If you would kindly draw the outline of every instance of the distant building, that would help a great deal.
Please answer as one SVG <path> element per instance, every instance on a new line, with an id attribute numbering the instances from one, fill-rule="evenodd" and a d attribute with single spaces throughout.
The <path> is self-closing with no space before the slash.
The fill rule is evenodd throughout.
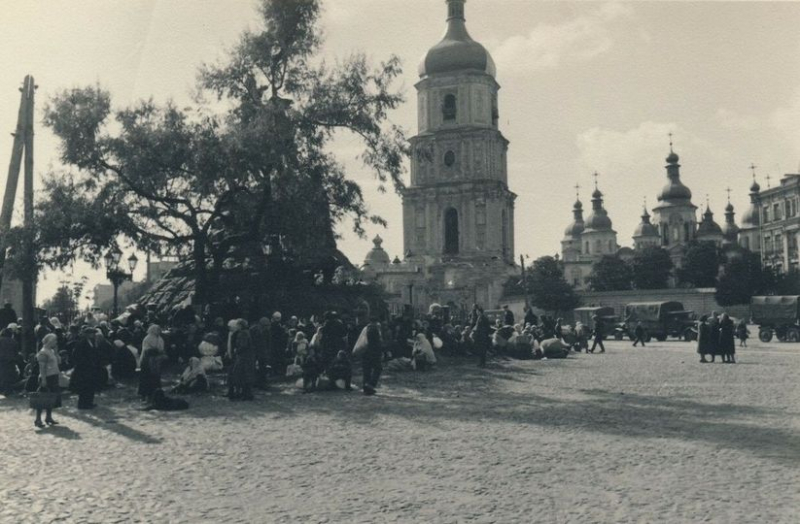
<path id="1" fill-rule="evenodd" d="M 797 210 L 800 200 L 800 174 L 785 174 L 778 186 L 761 191 L 759 184 L 754 181 L 750 190 L 751 205 L 742 218 L 740 238 L 742 247 L 761 253 L 764 266 L 772 267 L 781 272 L 798 269 L 798 245 L 800 241 L 800 215 Z"/>
<path id="2" fill-rule="evenodd" d="M 92 307 L 101 308 L 105 305 L 108 305 L 113 299 L 113 284 L 96 284 L 93 289 L 93 300 Z M 134 288 L 134 283 L 130 281 L 124 281 L 118 288 L 118 297 Z"/>
<path id="3" fill-rule="evenodd" d="M 613 230 L 611 220 L 603 204 L 603 195 L 596 186 L 592 196 L 592 211 L 584 222 L 583 215 L 583 206 L 579 198 L 573 206 L 573 220 L 566 228 L 561 244 L 566 280 L 579 290 L 588 289 L 594 263 L 606 255 L 617 255 L 624 260 L 632 260 L 636 251 L 649 246 L 658 246 L 667 250 L 676 269 L 681 267 L 687 247 L 694 242 L 708 242 L 725 249 L 729 254 L 736 251 L 740 232 L 734 221 L 734 209 L 730 201 L 725 209 L 726 223 L 721 227 L 714 219 L 714 215 L 708 203 L 699 224 L 696 217 L 697 206 L 692 203 L 692 192 L 681 180 L 679 158 L 670 145 L 670 152 L 666 159 L 667 182 L 657 197 L 658 203 L 653 209 L 652 218 L 645 206 L 639 223 L 633 233 L 633 248 L 617 246 L 617 233 Z M 741 231 L 746 239 L 753 226 L 746 225 L 752 220 L 749 210 L 745 215 Z M 742 245 L 747 248 L 748 240 Z"/>
<path id="4" fill-rule="evenodd" d="M 155 282 L 159 280 L 170 270 L 177 266 L 178 262 L 171 260 L 163 260 L 154 262 L 151 261 L 147 262 L 147 280 L 151 282 Z"/>
<path id="5" fill-rule="evenodd" d="M 418 134 L 411 139 L 411 184 L 402 192 L 405 259 L 390 263 L 378 237 L 365 262 L 365 278 L 382 283 L 395 297 L 395 302 L 425 307 L 434 301 L 457 308 L 467 308 L 475 301 L 489 308 L 497 307 L 504 283 L 514 270 L 514 203 L 516 196 L 507 186 L 507 142 L 499 128 L 498 91 L 495 64 L 485 48 L 470 37 L 465 26 L 464 0 L 448 0 L 447 31 L 442 41 L 429 50 L 419 66 L 420 81 L 415 86 L 418 93 Z"/>

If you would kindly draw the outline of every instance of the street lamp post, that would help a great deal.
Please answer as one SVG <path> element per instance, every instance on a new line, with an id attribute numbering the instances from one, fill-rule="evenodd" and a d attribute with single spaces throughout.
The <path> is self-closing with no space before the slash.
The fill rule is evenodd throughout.
<path id="1" fill-rule="evenodd" d="M 132 280 L 133 272 L 138 264 L 138 258 L 133 253 L 127 260 L 130 271 L 129 273 L 118 267 L 122 256 L 122 252 L 117 247 L 113 247 L 104 257 L 107 269 L 107 277 L 113 285 L 113 302 L 112 317 L 118 316 L 118 288 L 126 280 Z"/>

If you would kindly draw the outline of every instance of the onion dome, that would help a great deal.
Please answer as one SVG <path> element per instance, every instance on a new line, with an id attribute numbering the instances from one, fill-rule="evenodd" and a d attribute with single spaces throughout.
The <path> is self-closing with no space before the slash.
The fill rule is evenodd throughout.
<path id="1" fill-rule="evenodd" d="M 635 230 L 633 236 L 634 238 L 645 237 L 660 237 L 657 229 L 650 221 L 650 216 L 646 209 L 645 209 L 642 216 L 641 215 L 642 220 Z"/>
<path id="2" fill-rule="evenodd" d="M 698 238 L 702 237 L 722 235 L 722 230 L 718 224 L 713 219 L 713 213 L 708 206 L 703 216 L 703 219 L 698 226 L 697 234 Z"/>
<path id="3" fill-rule="evenodd" d="M 585 231 L 589 230 L 598 231 L 610 231 L 612 228 L 612 223 L 603 205 L 602 193 L 596 188 L 592 195 L 592 200 L 593 208 L 591 213 L 585 223 Z"/>
<path id="4" fill-rule="evenodd" d="M 585 226 L 582 211 L 582 203 L 578 199 L 573 206 L 573 222 L 566 228 L 564 233 L 565 239 L 577 239 L 584 230 Z"/>
<path id="5" fill-rule="evenodd" d="M 739 228 L 735 223 L 734 216 L 734 207 L 729 201 L 725 209 L 725 222 L 722 227 L 722 232 L 726 243 L 736 243 L 738 238 Z"/>
<path id="6" fill-rule="evenodd" d="M 496 65 L 488 52 L 482 45 L 471 38 L 466 28 L 464 10 L 465 0 L 447 0 L 448 9 L 447 30 L 442 40 L 428 51 L 419 66 L 418 72 L 420 77 L 440 73 L 446 73 L 465 70 L 476 70 L 496 77 Z"/>
<path id="7" fill-rule="evenodd" d="M 759 210 L 760 204 L 760 187 L 755 179 L 750 189 L 750 196 L 751 204 L 742 215 L 741 220 L 741 228 L 746 229 L 757 228 L 760 224 L 760 214 Z"/>
<path id="8" fill-rule="evenodd" d="M 666 167 L 669 181 L 662 189 L 657 197 L 659 201 L 663 201 L 667 203 L 690 203 L 692 195 L 691 190 L 680 181 L 680 164 L 678 163 L 679 157 L 672 149 L 670 144 L 670 153 L 666 160 L 668 165 Z"/>
<path id="9" fill-rule="evenodd" d="M 374 266 L 378 266 L 389 265 L 391 260 L 387 252 L 382 247 L 383 240 L 378 234 L 373 240 L 374 247 L 370 250 L 365 259 L 365 265 Z"/>

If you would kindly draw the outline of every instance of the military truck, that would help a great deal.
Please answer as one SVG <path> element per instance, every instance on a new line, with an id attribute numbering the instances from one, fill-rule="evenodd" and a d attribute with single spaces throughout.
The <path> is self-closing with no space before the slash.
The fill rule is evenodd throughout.
<path id="1" fill-rule="evenodd" d="M 596 316 L 604 321 L 605 327 L 605 337 L 609 336 L 612 331 L 612 327 L 617 323 L 617 317 L 613 307 L 604 306 L 602 307 L 593 306 L 591 307 L 582 307 L 574 309 L 573 312 L 575 323 L 580 322 L 587 327 L 593 333 L 595 325 L 594 317 Z"/>
<path id="2" fill-rule="evenodd" d="M 684 310 L 682 303 L 675 301 L 666 301 L 662 302 L 644 302 L 630 303 L 625 306 L 623 319 L 630 333 L 640 321 L 645 331 L 645 339 L 648 343 L 652 337 L 659 341 L 663 341 L 670 337 L 675 337 L 687 341 L 697 340 L 696 322 L 694 312 Z"/>
<path id="3" fill-rule="evenodd" d="M 751 311 L 752 323 L 759 325 L 759 339 L 763 342 L 770 342 L 775 335 L 779 341 L 794 342 L 800 341 L 800 296 L 753 296 L 751 300 Z"/>

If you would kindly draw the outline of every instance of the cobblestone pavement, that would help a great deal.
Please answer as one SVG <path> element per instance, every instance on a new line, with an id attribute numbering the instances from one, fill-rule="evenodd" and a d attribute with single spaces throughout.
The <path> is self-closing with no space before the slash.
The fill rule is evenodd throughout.
<path id="1" fill-rule="evenodd" d="M 179 413 L 141 412 L 130 387 L 99 396 L 100 407 L 89 413 L 77 412 L 73 397 L 56 413 L 63 426 L 35 431 L 25 398 L 0 399 L 3 474 L 0 483 L 0 523 L 228 522 L 279 523 L 483 522 L 510 523 L 643 522 L 800 523 L 800 345 L 752 343 L 738 353 L 738 365 L 699 364 L 691 346 L 682 342 L 653 343 L 645 348 L 631 348 L 629 343 L 609 342 L 607 354 L 577 354 L 565 360 L 496 362 L 481 371 L 470 361 L 444 358 L 437 371 L 387 375 L 377 397 L 341 392 L 301 395 L 288 385 L 259 395 L 254 403 L 231 403 L 221 397 L 190 397 L 191 410 Z"/>

